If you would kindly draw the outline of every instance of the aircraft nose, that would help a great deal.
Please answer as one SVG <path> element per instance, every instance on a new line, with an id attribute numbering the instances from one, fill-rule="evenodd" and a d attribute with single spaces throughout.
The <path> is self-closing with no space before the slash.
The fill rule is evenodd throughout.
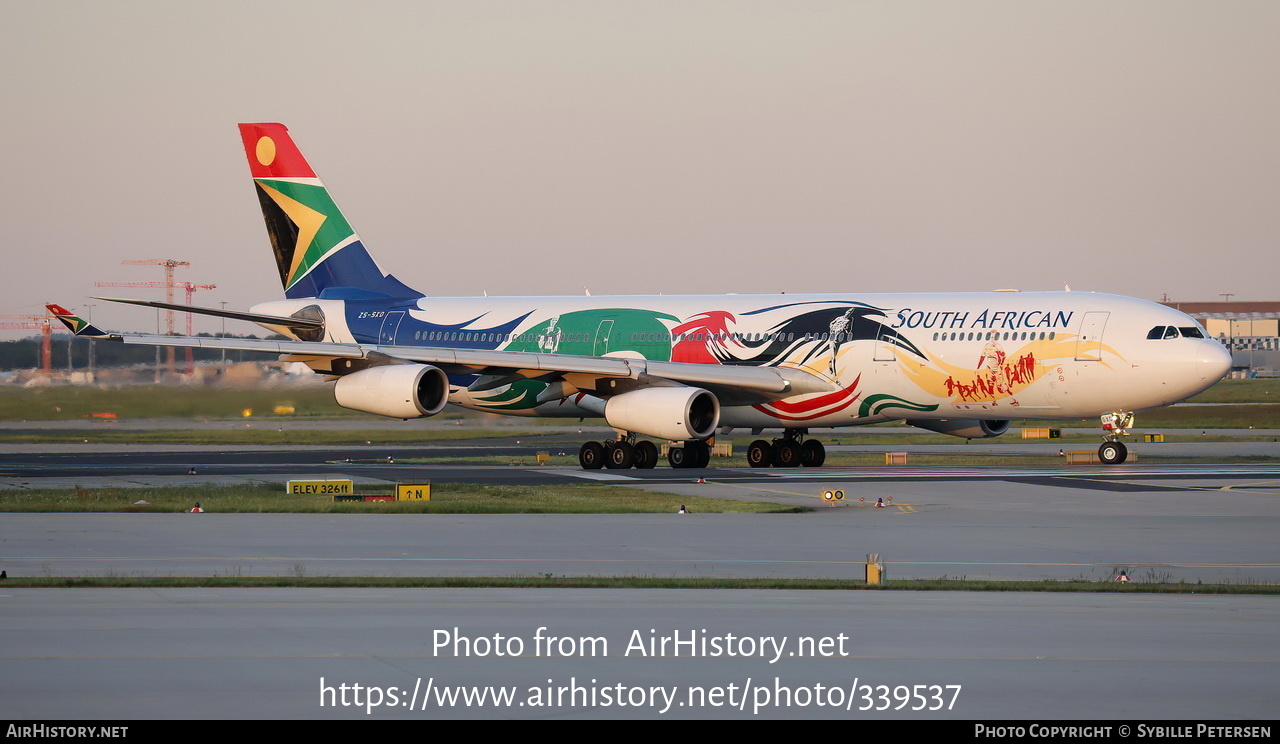
<path id="1" fill-rule="evenodd" d="M 1216 382 L 1224 377 L 1232 369 L 1232 353 L 1222 345 L 1215 342 L 1206 346 L 1198 361 L 1200 362 L 1199 366 L 1204 375 L 1204 379 L 1209 382 Z"/>

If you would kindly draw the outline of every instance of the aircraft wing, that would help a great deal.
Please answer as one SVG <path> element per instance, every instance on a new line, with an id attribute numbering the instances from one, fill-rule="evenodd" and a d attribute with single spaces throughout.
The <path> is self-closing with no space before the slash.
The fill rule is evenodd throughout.
<path id="1" fill-rule="evenodd" d="M 833 391 L 838 389 L 827 380 L 797 368 L 735 366 L 647 360 L 643 359 L 546 354 L 528 352 L 369 344 L 114 333 L 104 332 L 57 305 L 48 305 L 49 311 L 74 333 L 129 344 L 254 351 L 281 354 L 296 361 L 322 359 L 368 360 L 377 363 L 417 362 L 431 364 L 450 374 L 473 374 L 546 379 L 575 375 L 590 378 L 635 379 L 640 385 L 661 384 L 665 381 L 707 388 L 731 399 L 772 400 L 793 395 Z"/>
<path id="2" fill-rule="evenodd" d="M 320 342 L 222 337 L 195 337 L 191 336 L 119 333 L 104 333 L 99 334 L 83 333 L 76 335 L 87 335 L 106 340 L 138 345 L 184 347 L 249 351 L 355 359 L 364 358 L 366 353 L 361 345 Z"/>
<path id="3" fill-rule="evenodd" d="M 135 305 L 240 320 L 256 323 L 307 329 L 316 329 L 323 328 L 323 320 L 307 318 L 278 316 L 246 312 L 146 300 L 104 297 L 95 297 L 94 299 L 118 303 Z"/>
<path id="4" fill-rule="evenodd" d="M 360 345 L 369 354 L 379 354 L 397 359 L 434 364 L 451 373 L 506 374 L 544 378 L 549 374 L 620 378 L 652 382 L 654 378 L 711 389 L 715 392 L 737 392 L 771 400 L 796 394 L 833 391 L 837 389 L 833 384 L 802 370 L 791 368 L 734 366 L 658 361 L 632 358 L 562 355 L 519 352 L 423 347 Z"/>

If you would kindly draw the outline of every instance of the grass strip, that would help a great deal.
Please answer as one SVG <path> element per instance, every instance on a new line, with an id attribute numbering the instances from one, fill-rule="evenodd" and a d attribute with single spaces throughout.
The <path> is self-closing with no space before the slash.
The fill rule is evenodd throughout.
<path id="1" fill-rule="evenodd" d="M 245 388 L 198 386 L 136 385 L 113 387 L 59 385 L 41 388 L 7 387 L 0 390 L 0 418 L 7 420 L 65 420 L 82 419 L 97 413 L 113 413 L 122 418 L 237 418 L 248 408 L 257 415 L 269 414 L 278 406 L 292 407 L 294 416 L 349 416 L 353 413 L 338 406 L 334 400 L 331 387 L 325 385 Z"/>
<path id="2" fill-rule="evenodd" d="M 1280 379 L 1256 379 L 1224 379 L 1202 393 L 1191 398 L 1190 402 L 1203 403 L 1239 403 L 1272 402 L 1280 401 Z"/>
<path id="3" fill-rule="evenodd" d="M 85 577 L 9 577 L 4 588 L 103 588 L 200 587 L 250 588 L 261 587 L 333 588 L 548 588 L 575 589 L 733 589 L 916 591 L 990 591 L 1149 594 L 1235 594 L 1268 595 L 1280 594 L 1280 585 L 1257 584 L 1129 582 L 1070 580 L 1017 580 L 913 579 L 890 580 L 878 585 L 868 585 L 865 581 L 848 579 L 752 578 L 681 578 L 580 576 L 541 576 L 487 577 L 393 577 L 359 576 L 336 577 L 280 576 L 139 577 L 121 576 Z"/>
<path id="4" fill-rule="evenodd" d="M 530 485 L 434 484 L 431 501 L 375 502 L 334 501 L 330 496 L 285 493 L 283 481 L 277 489 L 260 485 L 133 488 L 95 488 L 0 490 L 0 512 L 94 512 L 173 513 L 186 512 L 198 500 L 207 513 L 486 514 L 491 513 L 541 514 L 608 513 L 675 513 L 683 504 L 696 513 L 796 513 L 810 509 L 773 503 L 675 495 L 606 484 Z M 356 493 L 388 493 L 393 487 L 361 486 Z"/>
<path id="5" fill-rule="evenodd" d="M 201 429 L 185 430 L 87 429 L 10 432 L 0 432 L 0 443 L 19 444 L 60 444 L 64 443 L 121 444 L 230 445 L 383 445 L 392 444 L 409 445 L 478 439 L 507 438 L 518 439 L 539 436 L 547 436 L 545 432 L 505 429 L 424 429 L 420 428 L 355 430 L 292 428 L 286 420 L 278 423 L 258 421 L 251 427 L 228 429 Z"/>
<path id="6" fill-rule="evenodd" d="M 1280 404 L 1268 403 L 1255 403 L 1247 405 L 1208 405 L 1188 407 L 1169 407 L 1143 411 L 1136 415 L 1140 429 L 1183 428 L 1207 430 L 1218 428 L 1234 429 L 1267 428 L 1280 428 Z"/>

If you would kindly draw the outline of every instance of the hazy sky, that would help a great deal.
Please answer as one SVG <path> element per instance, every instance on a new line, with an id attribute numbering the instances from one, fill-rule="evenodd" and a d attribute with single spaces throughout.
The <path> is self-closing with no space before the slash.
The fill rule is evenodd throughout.
<path id="1" fill-rule="evenodd" d="M 235 124 L 244 121 L 283 121 L 383 267 L 430 295 L 687 293 L 936 291 L 1008 288 L 1093 290 L 1176 300 L 1280 299 L 1280 2 L 1054 2 L 535 2 L 27 2 L 0 0 L 0 207 L 6 236 L 0 314 L 36 312 L 46 300 L 81 309 L 94 293 L 161 299 L 163 290 L 94 288 L 94 281 L 159 281 L 159 268 L 120 265 L 123 259 L 174 258 L 192 262 L 177 278 L 219 286 L 197 295 L 197 304 L 243 307 L 281 294 Z M 93 316 L 111 329 L 154 330 L 155 311 L 99 304 Z M 219 320 L 197 319 L 197 330 L 217 331 Z"/>

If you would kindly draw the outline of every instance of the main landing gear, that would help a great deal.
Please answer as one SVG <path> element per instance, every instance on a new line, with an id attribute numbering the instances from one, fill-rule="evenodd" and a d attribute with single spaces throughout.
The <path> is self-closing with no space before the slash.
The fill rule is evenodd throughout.
<path id="1" fill-rule="evenodd" d="M 628 469 L 634 467 L 640 469 L 652 469 L 658 464 L 659 454 L 657 446 L 648 441 L 637 441 L 634 434 L 629 434 L 625 437 L 601 442 L 590 441 L 583 444 L 578 455 L 582 469 L 592 470 L 604 467 L 611 469 Z"/>
<path id="2" fill-rule="evenodd" d="M 807 438 L 807 430 L 784 430 L 783 437 L 771 441 L 765 440 L 754 440 L 748 448 L 747 455 L 748 462 L 752 468 L 777 467 L 820 467 L 825 461 L 825 448 L 819 440 Z"/>
<path id="3" fill-rule="evenodd" d="M 1134 414 L 1130 412 L 1116 412 L 1103 415 L 1101 419 L 1104 441 L 1099 450 L 1099 460 L 1104 464 L 1121 464 L 1127 460 L 1127 446 L 1118 439 L 1128 434 L 1127 430 L 1133 426 Z"/>
<path id="4" fill-rule="evenodd" d="M 748 447 L 747 458 L 751 467 L 820 467 L 825 461 L 825 448 L 819 440 L 807 438 L 807 430 L 786 430 L 781 438 L 770 441 L 757 439 Z M 656 466 L 660 457 L 657 446 L 648 441 L 637 440 L 635 433 L 629 433 L 617 439 L 603 442 L 589 441 L 580 446 L 579 460 L 582 469 L 650 469 Z M 668 448 L 667 459 L 671 467 L 677 469 L 706 468 L 710 464 L 711 448 L 706 440 L 686 440 L 671 443 Z"/>
<path id="5" fill-rule="evenodd" d="M 580 464 L 583 469 L 590 470 L 603 468 L 614 469 L 652 469 L 657 465 L 660 458 L 658 447 L 650 441 L 638 440 L 633 433 L 617 439 L 602 442 L 589 441 L 582 445 L 579 455 Z M 699 440 L 682 441 L 669 445 L 667 459 L 672 468 L 706 468 L 710 463 L 711 449 L 707 442 Z"/>

